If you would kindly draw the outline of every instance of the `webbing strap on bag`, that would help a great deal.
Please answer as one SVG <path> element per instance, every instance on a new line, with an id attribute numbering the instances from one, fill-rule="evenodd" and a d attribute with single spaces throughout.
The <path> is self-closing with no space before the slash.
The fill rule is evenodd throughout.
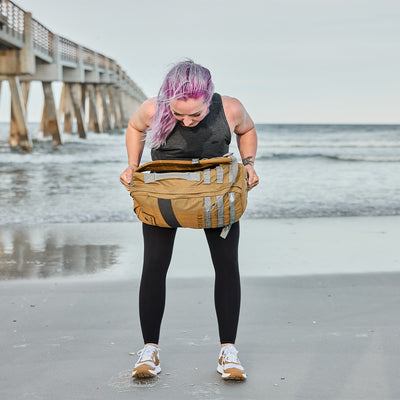
<path id="1" fill-rule="evenodd" d="M 228 194 L 230 206 L 230 221 L 229 225 L 225 226 L 224 227 L 221 232 L 220 236 L 225 239 L 227 236 L 233 223 L 234 223 L 236 218 L 235 205 L 235 194 L 231 192 Z"/>
<path id="2" fill-rule="evenodd" d="M 204 202 L 205 220 L 205 228 L 212 228 L 212 217 L 211 213 L 212 209 L 211 197 L 207 196 L 205 197 L 204 198 Z"/>
<path id="3" fill-rule="evenodd" d="M 201 177 L 199 172 L 188 172 L 166 173 L 168 172 L 163 173 L 151 172 L 152 173 L 144 174 L 144 181 L 145 183 L 149 183 L 157 181 L 157 180 L 175 178 L 180 179 L 184 179 L 190 181 L 196 182 L 200 181 Z"/>

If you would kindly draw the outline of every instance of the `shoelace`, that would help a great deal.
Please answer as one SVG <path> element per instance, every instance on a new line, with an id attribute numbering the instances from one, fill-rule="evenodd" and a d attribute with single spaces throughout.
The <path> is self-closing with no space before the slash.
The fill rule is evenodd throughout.
<path id="1" fill-rule="evenodd" d="M 239 364 L 240 363 L 238 357 L 238 351 L 232 346 L 227 346 L 226 350 L 225 348 L 222 355 L 224 363 L 235 363 Z"/>
<path id="2" fill-rule="evenodd" d="M 138 362 L 149 360 L 153 360 L 153 355 L 155 351 L 157 351 L 155 347 L 151 346 L 145 346 L 144 348 L 139 351 L 138 352 L 139 359 Z"/>

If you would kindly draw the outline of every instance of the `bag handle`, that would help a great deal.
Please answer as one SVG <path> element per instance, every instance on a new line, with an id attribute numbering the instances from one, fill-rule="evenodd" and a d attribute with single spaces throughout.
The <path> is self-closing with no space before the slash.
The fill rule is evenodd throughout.
<path id="1" fill-rule="evenodd" d="M 207 159 L 181 160 L 158 160 L 146 163 L 142 165 L 135 170 L 135 174 L 137 172 L 153 171 L 155 172 L 168 171 L 192 171 L 199 170 L 212 167 L 217 164 L 228 164 L 232 162 L 231 154 L 221 157 Z"/>

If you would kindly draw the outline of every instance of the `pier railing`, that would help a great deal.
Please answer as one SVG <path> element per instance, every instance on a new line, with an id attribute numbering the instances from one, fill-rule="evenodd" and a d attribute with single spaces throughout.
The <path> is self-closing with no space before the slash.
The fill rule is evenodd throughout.
<path id="1" fill-rule="evenodd" d="M 52 63 L 59 60 L 60 63 L 68 67 L 73 67 L 82 62 L 86 70 L 92 70 L 97 69 L 101 72 L 107 70 L 111 71 L 115 76 L 115 83 L 124 83 L 131 87 L 131 81 L 118 64 L 113 60 L 100 53 L 78 44 L 66 38 L 55 34 L 34 18 L 30 17 L 30 27 L 34 54 L 38 58 L 47 63 Z M 10 0 L 0 0 L 0 47 L 16 48 L 23 49 L 26 45 L 26 24 L 27 14 L 30 16 L 30 14 Z M 143 101 L 146 97 L 142 91 L 134 84 L 132 88 Z"/>
<path id="2" fill-rule="evenodd" d="M 20 42 L 23 43 L 24 35 L 24 17 L 25 11 L 12 2 L 7 0 L 1 0 L 0 7 L 0 30 L 11 37 Z"/>
<path id="3" fill-rule="evenodd" d="M 131 114 L 146 97 L 142 90 L 114 60 L 89 48 L 54 33 L 41 23 L 32 17 L 32 13 L 25 11 L 11 0 L 0 0 L 0 81 L 8 79 L 12 96 L 12 106 L 10 132 L 10 145 L 21 144 L 21 137 L 25 137 L 28 143 L 27 148 L 31 145 L 24 118 L 29 82 L 42 80 L 45 97 L 42 126 L 46 126 L 46 117 L 50 127 L 57 126 L 53 133 L 54 144 L 60 144 L 62 140 L 58 132 L 58 123 L 52 111 L 54 100 L 50 83 L 56 81 L 64 82 L 63 96 L 59 114 L 65 113 L 69 121 L 71 113 L 78 121 L 78 129 L 81 137 L 85 137 L 85 99 L 87 94 L 89 101 L 89 118 L 95 119 L 88 124 L 97 131 L 101 131 L 101 124 L 105 129 L 118 128 L 127 123 L 127 116 Z M 103 118 L 103 125 L 98 121 Z M 79 103 L 79 97 L 84 108 Z M 66 126 L 64 118 L 64 131 Z"/>

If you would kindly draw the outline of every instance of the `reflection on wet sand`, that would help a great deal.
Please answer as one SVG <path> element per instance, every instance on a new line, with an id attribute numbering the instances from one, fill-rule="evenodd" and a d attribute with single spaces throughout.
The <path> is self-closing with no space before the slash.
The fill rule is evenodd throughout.
<path id="1" fill-rule="evenodd" d="M 57 276 L 66 276 L 88 274 L 107 269 L 116 264 L 118 246 L 114 245 L 90 244 L 65 242 L 65 237 L 60 236 L 48 230 L 34 229 L 27 230 L 21 229 L 1 229 L 0 234 L 0 279 L 16 279 L 45 278 Z"/>

